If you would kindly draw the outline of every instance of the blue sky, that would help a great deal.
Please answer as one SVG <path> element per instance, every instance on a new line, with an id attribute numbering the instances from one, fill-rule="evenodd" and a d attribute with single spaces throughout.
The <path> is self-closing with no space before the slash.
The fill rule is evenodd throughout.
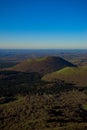
<path id="1" fill-rule="evenodd" d="M 0 48 L 23 48 L 36 49 L 40 48 L 45 49 L 45 48 L 50 49 L 62 49 L 78 49 L 76 48 L 81 49 L 87 48 L 87 0 L 0 0 Z"/>

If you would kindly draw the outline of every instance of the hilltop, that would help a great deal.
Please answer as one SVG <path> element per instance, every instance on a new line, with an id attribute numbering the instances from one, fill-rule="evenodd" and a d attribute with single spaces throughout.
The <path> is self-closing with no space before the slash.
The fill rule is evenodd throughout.
<path id="1" fill-rule="evenodd" d="M 65 60 L 60 57 L 54 56 L 46 56 L 48 57 L 35 58 L 26 60 L 14 66 L 15 67 L 8 68 L 8 70 L 18 71 L 25 72 L 38 72 L 42 75 L 56 71 L 61 69 L 65 67 L 75 67 L 75 65 Z"/>
<path id="2" fill-rule="evenodd" d="M 61 81 L 61 79 L 67 82 L 75 83 L 76 85 L 83 86 L 87 86 L 87 66 L 83 66 L 79 67 L 66 67 L 62 69 L 52 73 L 46 75 L 41 79 L 48 81 L 52 81 L 56 79 L 60 79 Z"/>

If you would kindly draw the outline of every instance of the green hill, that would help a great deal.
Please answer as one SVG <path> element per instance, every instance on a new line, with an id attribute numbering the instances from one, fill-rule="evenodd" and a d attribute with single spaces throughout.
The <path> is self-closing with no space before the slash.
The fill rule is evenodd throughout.
<path id="1" fill-rule="evenodd" d="M 76 85 L 83 86 L 87 86 L 87 66 L 84 66 L 80 67 L 66 67 L 62 69 L 52 73 L 50 73 L 46 75 L 42 78 L 43 80 L 52 81 L 56 79 L 60 79 L 66 81 L 66 82 L 75 83 Z"/>
<path id="2" fill-rule="evenodd" d="M 43 57 L 39 58 L 31 59 L 26 60 L 19 64 L 13 67 L 8 69 L 9 70 L 17 71 L 26 72 L 38 72 L 42 75 L 52 72 L 56 71 L 65 67 L 69 66 L 74 67 L 72 66 L 76 66 L 71 63 L 59 57 L 53 56 L 46 56 L 48 57 Z"/>

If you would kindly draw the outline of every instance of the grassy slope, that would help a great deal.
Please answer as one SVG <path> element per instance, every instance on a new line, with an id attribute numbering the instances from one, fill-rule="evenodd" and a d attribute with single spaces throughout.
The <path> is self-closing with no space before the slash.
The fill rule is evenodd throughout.
<path id="1" fill-rule="evenodd" d="M 80 67 L 66 67 L 58 71 L 51 73 L 48 74 L 43 77 L 42 79 L 45 80 L 51 81 L 55 79 L 59 79 L 64 80 L 68 82 L 72 82 L 78 85 L 83 86 L 87 86 L 87 66 L 84 66 Z"/>

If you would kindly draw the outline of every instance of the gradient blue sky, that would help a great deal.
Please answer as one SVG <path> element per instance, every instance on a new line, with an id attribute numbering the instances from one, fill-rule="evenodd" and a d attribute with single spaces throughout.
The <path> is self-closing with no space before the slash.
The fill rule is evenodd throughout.
<path id="1" fill-rule="evenodd" d="M 43 49 L 47 48 L 52 49 L 79 49 L 87 49 L 87 0 L 0 0 L 0 48 L 22 48 L 27 49 L 25 48 L 34 49 L 38 49 L 42 48 Z"/>

